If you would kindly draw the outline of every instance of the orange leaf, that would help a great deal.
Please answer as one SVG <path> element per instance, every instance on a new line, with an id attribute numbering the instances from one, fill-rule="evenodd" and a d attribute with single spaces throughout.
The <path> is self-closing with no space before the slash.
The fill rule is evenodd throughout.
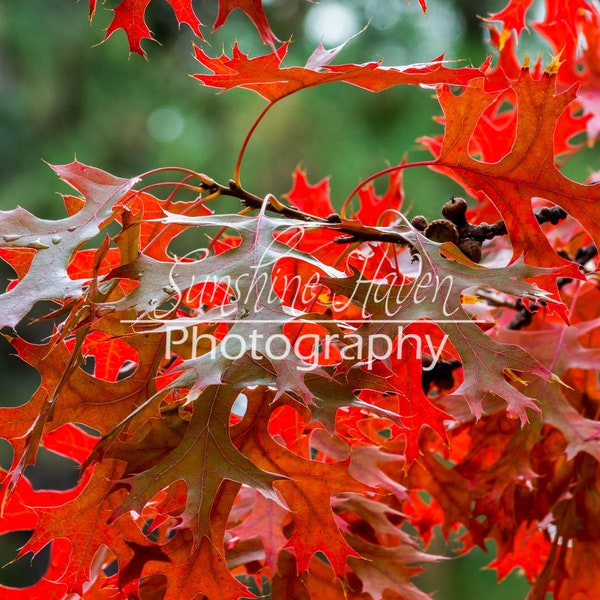
<path id="1" fill-rule="evenodd" d="M 332 464 L 301 458 L 273 440 L 268 430 L 268 415 L 272 410 L 273 393 L 264 387 L 248 392 L 248 408 L 243 420 L 233 429 L 247 432 L 241 450 L 262 468 L 274 468 L 289 479 L 274 482 L 274 486 L 281 493 L 294 517 L 293 532 L 285 547 L 294 550 L 299 572 L 307 571 L 312 556 L 320 551 L 325 554 L 336 575 L 344 575 L 347 556 L 359 556 L 347 543 L 342 536 L 331 509 L 331 495 L 343 492 L 359 492 L 365 490 L 365 486 L 355 481 L 348 473 L 348 461 Z"/>
<path id="2" fill-rule="evenodd" d="M 142 39 L 153 39 L 152 34 L 145 20 L 145 12 L 151 0 L 122 0 L 114 10 L 114 16 L 106 32 L 104 40 L 108 39 L 117 29 L 123 29 L 127 35 L 130 51 L 135 52 L 143 56 L 147 55 L 141 46 Z M 202 38 L 200 28 L 202 24 L 196 15 L 192 6 L 192 0 L 166 0 L 174 11 L 179 24 L 186 23 L 198 37 Z M 93 15 L 96 0 L 91 0 L 91 7 L 90 14 Z"/>
<path id="3" fill-rule="evenodd" d="M 115 506 L 123 496 L 123 490 L 110 495 L 114 479 L 118 479 L 124 467 L 119 461 L 107 461 L 95 467 L 91 477 L 85 477 L 77 488 L 79 494 L 73 500 L 52 506 L 35 507 L 40 516 L 38 524 L 32 537 L 21 550 L 20 557 L 30 551 L 38 552 L 49 542 L 59 538 L 67 538 L 71 544 L 71 553 L 65 574 L 61 579 L 61 583 L 66 583 L 69 591 L 73 593 L 82 593 L 84 584 L 89 581 L 91 565 L 98 550 L 104 545 L 108 546 L 117 556 L 121 564 L 131 556 L 131 551 L 123 538 L 138 530 L 130 515 L 126 515 L 117 523 L 107 525 L 107 520 Z"/>
<path id="4" fill-rule="evenodd" d="M 342 81 L 373 92 L 379 92 L 399 84 L 419 85 L 445 83 L 459 85 L 463 85 L 472 79 L 483 76 L 481 70 L 469 67 L 450 69 L 443 64 L 442 57 L 429 63 L 397 67 L 385 67 L 379 61 L 358 65 L 354 64 L 332 65 L 330 63 L 344 47 L 345 43 L 331 50 L 325 50 L 321 44 L 311 56 L 304 67 L 282 67 L 282 62 L 286 55 L 289 43 L 284 44 L 269 54 L 252 58 L 242 52 L 236 42 L 233 48 L 231 59 L 223 53 L 219 58 L 210 58 L 201 48 L 195 47 L 195 58 L 213 73 L 208 75 L 197 74 L 193 76 L 205 85 L 225 90 L 240 88 L 252 90 L 267 100 L 273 103 L 300 90 L 332 82 Z"/>
<path id="5" fill-rule="evenodd" d="M 483 191 L 501 213 L 513 245 L 513 261 L 522 255 L 529 264 L 560 269 L 563 276 L 580 277 L 578 267 L 558 256 L 549 243 L 534 215 L 531 203 L 533 198 L 544 198 L 561 207 L 587 230 L 596 242 L 600 244 L 600 232 L 597 225 L 600 220 L 600 184 L 584 185 L 570 180 L 559 171 L 554 162 L 554 133 L 557 120 L 575 97 L 576 89 L 572 89 L 556 94 L 555 76 L 546 74 L 535 80 L 525 68 L 518 79 L 509 83 L 516 96 L 517 122 L 514 144 L 506 155 L 492 163 L 477 160 L 469 154 L 469 144 L 479 119 L 497 99 L 497 93 L 486 92 L 481 81 L 472 82 L 461 95 L 455 96 L 447 86 L 439 92 L 438 97 L 446 116 L 446 129 L 441 150 L 436 160 L 436 168 L 451 175 L 475 195 Z"/>

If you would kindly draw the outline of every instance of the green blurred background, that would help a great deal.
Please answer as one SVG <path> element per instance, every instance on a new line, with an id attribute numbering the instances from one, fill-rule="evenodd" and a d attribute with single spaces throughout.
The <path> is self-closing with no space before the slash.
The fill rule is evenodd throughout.
<path id="1" fill-rule="evenodd" d="M 164 2 L 151 2 L 146 17 L 159 43 L 143 42 L 149 59 L 129 54 L 125 36 L 121 30 L 99 47 L 116 1 L 100 4 L 91 27 L 87 21 L 88 0 L 4 0 L 0 5 L 0 209 L 9 210 L 19 205 L 43 218 L 60 218 L 64 213 L 59 193 L 68 191 L 44 162 L 60 164 L 76 159 L 126 178 L 162 166 L 181 166 L 199 170 L 224 183 L 230 178 L 241 143 L 265 102 L 250 91 L 236 90 L 221 95 L 187 76 L 203 70 L 192 56 L 192 35 L 186 25 L 179 30 L 170 7 Z M 339 204 L 360 180 L 407 157 L 412 161 L 430 159 L 414 139 L 442 131 L 432 118 L 440 112 L 431 89 L 400 87 L 374 95 L 349 85 L 334 84 L 298 93 L 278 104 L 261 124 L 249 146 L 242 169 L 243 186 L 259 195 L 288 192 L 295 167 L 301 164 L 313 184 L 330 175 L 334 203 Z M 426 17 L 415 0 L 323 0 L 319 5 L 302 0 L 268 0 L 263 3 L 275 34 L 282 40 L 293 39 L 285 65 L 303 65 L 321 39 L 327 48 L 338 44 L 370 22 L 369 27 L 347 46 L 336 62 L 366 62 L 382 58 L 387 66 L 425 62 L 445 53 L 447 60 L 462 59 L 464 64 L 480 65 L 490 51 L 480 17 L 503 8 L 504 0 L 430 0 Z M 434 591 L 438 600 L 523 598 L 528 588 L 522 576 L 514 572 L 502 586 L 496 586 L 494 572 L 479 569 L 493 558 L 479 551 L 432 567 L 418 581 L 424 590 Z M 210 46 L 207 53 L 230 52 L 233 40 L 252 56 L 268 52 L 245 15 L 235 10 L 224 28 L 211 35 L 209 31 L 216 16 L 216 0 L 196 3 Z M 405 175 L 406 203 L 410 214 L 438 215 L 440 206 L 451 195 L 461 192 L 455 184 L 425 169 L 414 169 Z M 16 405 L 25 403 L 40 381 L 36 373 L 13 356 L 5 339 L 0 339 L 1 404 Z M 74 465 L 42 452 L 39 465 L 31 474 L 38 487 L 71 487 L 74 482 Z M 23 586 L 33 576 L 27 560 L 0 570 L 0 583 Z M 14 546 L 22 544 L 28 535 L 12 535 L 0 540 L 0 563 L 11 559 Z M 43 324 L 19 331 L 32 342 L 44 336 Z M 10 464 L 10 450 L 6 443 L 0 447 L 1 466 Z M 0 283 L 3 287 L 12 270 L 1 264 Z M 531 38 L 521 49 L 536 53 L 539 43 Z M 430 550 L 445 551 L 439 539 Z M 43 570 L 44 555 L 36 567 Z M 386 180 L 376 183 L 382 191 Z"/>
<path id="2" fill-rule="evenodd" d="M 145 40 L 148 60 L 129 52 L 123 30 L 98 47 L 112 14 L 107 8 L 118 3 L 108 1 L 99 7 L 91 27 L 87 21 L 88 0 L 4 0 L 0 8 L 0 209 L 10 209 L 18 203 L 37 213 L 59 216 L 60 200 L 53 191 L 62 190 L 55 176 L 41 159 L 58 165 L 76 158 L 125 178 L 159 166 L 177 165 L 198 169 L 224 182 L 231 176 L 235 159 L 244 136 L 265 103 L 254 93 L 240 89 L 220 94 L 187 76 L 203 69 L 192 57 L 192 33 L 185 24 L 179 31 L 170 6 L 160 1 L 151 2 L 146 19 L 161 45 Z M 417 137 L 442 131 L 431 119 L 439 112 L 431 90 L 403 86 L 375 95 L 345 84 L 331 84 L 297 94 L 276 105 L 259 128 L 248 149 L 242 173 L 244 186 L 259 194 L 284 192 L 290 189 L 292 171 L 300 162 L 313 182 L 330 175 L 334 198 L 341 200 L 363 178 L 408 156 L 414 161 L 431 157 L 414 142 Z M 489 52 L 479 17 L 499 8 L 503 0 L 450 2 L 431 0 L 425 17 L 416 0 L 372 0 L 312 3 L 305 0 L 270 0 L 264 3 L 274 31 L 281 40 L 293 38 L 285 65 L 303 64 L 322 38 L 329 48 L 370 23 L 368 29 L 347 46 L 336 62 L 364 62 L 382 59 L 387 66 L 429 61 L 444 52 L 448 59 L 463 59 L 463 64 L 480 65 Z M 204 49 L 218 55 L 224 47 L 228 54 L 235 39 L 250 56 L 268 52 L 247 17 L 236 9 L 225 26 L 210 36 L 216 13 L 216 1 L 197 3 L 210 45 Z M 407 201 L 437 207 L 457 188 L 421 169 L 407 175 Z"/>

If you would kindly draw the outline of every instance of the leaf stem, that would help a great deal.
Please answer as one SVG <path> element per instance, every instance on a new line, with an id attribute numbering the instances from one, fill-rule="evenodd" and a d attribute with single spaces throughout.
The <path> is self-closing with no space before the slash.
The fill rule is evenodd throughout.
<path id="1" fill-rule="evenodd" d="M 258 126 L 275 102 L 269 102 L 256 119 L 249 130 L 244 139 L 237 158 L 234 169 L 233 179 L 237 186 L 241 188 L 241 181 L 240 174 L 241 164 L 247 147 L 251 138 Z"/>
<path id="2" fill-rule="evenodd" d="M 493 224 L 482 223 L 477 225 L 467 224 L 463 237 L 468 237 L 480 241 L 489 240 L 495 237 L 507 235 L 508 231 L 505 222 L 501 220 Z M 555 206 L 551 208 L 545 207 L 533 212 L 538 224 L 549 222 L 555 226 L 559 221 L 566 219 L 568 215 L 560 206 Z"/>
<path id="3" fill-rule="evenodd" d="M 171 187 L 176 188 L 175 192 L 170 196 L 168 200 L 170 201 L 171 197 L 180 189 L 184 188 L 199 193 L 207 189 L 203 186 L 196 186 L 186 183 L 185 181 L 177 182 L 167 181 L 169 182 L 159 182 L 150 184 L 138 190 L 138 193 L 142 193 L 156 188 L 165 187 Z M 191 176 L 187 176 L 185 179 L 191 178 Z"/>
<path id="4" fill-rule="evenodd" d="M 161 167 L 154 169 L 150 170 L 140 175 L 141 178 L 146 177 L 165 172 L 180 172 L 185 173 L 199 179 L 204 185 L 210 185 L 214 181 L 204 174 L 195 171 L 184 167 Z"/>

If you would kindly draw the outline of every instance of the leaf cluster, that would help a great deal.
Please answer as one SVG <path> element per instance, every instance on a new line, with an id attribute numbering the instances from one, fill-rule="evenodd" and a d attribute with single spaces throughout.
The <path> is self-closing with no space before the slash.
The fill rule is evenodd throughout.
<path id="1" fill-rule="evenodd" d="M 514 51 L 531 3 L 514 0 L 488 21 L 496 55 L 478 68 L 446 64 L 441 57 L 424 64 L 385 68 L 381 63 L 335 64 L 344 44 L 330 51 L 320 45 L 302 67 L 283 66 L 287 47 L 272 34 L 259 0 L 220 0 L 216 28 L 238 7 L 250 17 L 270 51 L 252 59 L 237 46 L 215 57 L 199 46 L 194 55 L 207 72 L 195 76 L 204 86 L 225 90 L 243 87 L 267 101 L 241 148 L 231 182 L 222 183 L 199 171 L 170 166 L 125 179 L 76 161 L 52 168 L 77 194 L 63 196 L 66 217 L 49 222 L 20 207 L 0 214 L 0 256 L 17 274 L 0 297 L 0 324 L 18 357 L 38 371 L 42 382 L 26 405 L 0 408 L 0 436 L 12 444 L 13 462 L 2 474 L 0 533 L 33 530 L 18 558 L 50 546 L 51 562 L 43 578 L 26 590 L 30 597 L 193 598 L 427 598 L 411 579 L 439 557 L 426 552 L 437 525 L 445 537 L 460 536 L 464 552 L 495 542 L 497 553 L 491 564 L 500 579 L 520 567 L 531 584 L 531 598 L 577 598 L 593 594 L 600 545 L 598 483 L 600 454 L 598 314 L 600 303 L 594 260 L 600 240 L 600 183 L 570 181 L 560 167 L 581 149 L 572 139 L 585 134 L 591 144 L 597 135 L 595 55 L 576 51 L 579 37 L 595 48 L 600 22 L 596 6 L 582 0 L 575 6 L 547 2 L 545 20 L 531 24 L 557 51 L 550 64 L 519 62 Z M 442 112 L 443 134 L 419 140 L 432 154 L 431 161 L 400 162 L 364 180 L 335 211 L 326 180 L 315 183 L 299 168 L 285 197 L 257 196 L 242 186 L 241 168 L 250 137 L 273 105 L 294 93 L 335 81 L 377 92 L 399 85 L 434 87 Z M 468 199 L 448 200 L 435 221 L 406 217 L 402 176 L 409 167 L 435 170 L 459 183 Z M 42 447 L 76 463 L 79 483 L 66 491 L 35 489 L 27 476 Z M 140 41 L 151 36 L 143 17 L 149 1 L 120 1 L 105 37 L 124 28 L 132 51 L 143 53 Z M 37 345 L 15 332 L 41 300 L 51 302 L 52 336 Z M 200 21 L 189 1 L 169 0 L 177 18 L 200 35 Z M 223 215 L 219 205 L 226 196 L 240 200 L 240 212 Z M 386 175 L 388 189 L 378 194 L 372 181 Z M 23 590 L 2 587 L 3 597 L 17 597 Z M 183 238 L 193 239 L 192 251 L 181 251 Z"/>

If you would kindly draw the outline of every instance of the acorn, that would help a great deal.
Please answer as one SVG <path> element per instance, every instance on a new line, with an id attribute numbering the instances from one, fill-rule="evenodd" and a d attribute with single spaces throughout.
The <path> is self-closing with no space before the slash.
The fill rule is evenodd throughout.
<path id="1" fill-rule="evenodd" d="M 461 240 L 458 244 L 459 249 L 471 260 L 476 263 L 480 263 L 482 256 L 482 246 L 481 242 L 471 238 L 466 238 Z"/>
<path id="2" fill-rule="evenodd" d="M 449 201 L 444 204 L 441 211 L 443 216 L 457 226 L 460 227 L 466 224 L 466 217 L 465 217 L 468 206 L 466 201 L 460 197 L 452 197 Z"/>
<path id="3" fill-rule="evenodd" d="M 428 221 L 425 217 L 421 215 L 416 215 L 418 216 L 413 217 L 411 221 L 411 225 L 416 229 L 421 232 L 425 230 L 428 225 Z"/>
<path id="4" fill-rule="evenodd" d="M 438 243 L 451 242 L 457 245 L 459 238 L 457 227 L 453 223 L 445 219 L 438 219 L 431 222 L 424 231 L 424 235 L 431 240 Z"/>

